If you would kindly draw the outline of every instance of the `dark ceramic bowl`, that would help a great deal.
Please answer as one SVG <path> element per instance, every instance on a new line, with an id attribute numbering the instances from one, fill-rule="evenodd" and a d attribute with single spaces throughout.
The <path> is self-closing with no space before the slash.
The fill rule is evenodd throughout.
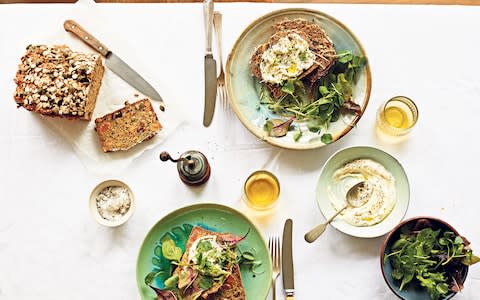
<path id="1" fill-rule="evenodd" d="M 389 260 L 384 263 L 384 257 L 390 253 L 391 246 L 399 237 L 402 232 L 410 232 L 417 222 L 422 219 L 428 220 L 432 226 L 424 226 L 420 229 L 430 227 L 434 230 L 440 229 L 454 232 L 457 236 L 459 233 L 450 224 L 437 218 L 420 216 L 408 219 L 400 223 L 389 233 L 382 246 L 380 254 L 380 262 L 382 273 L 386 283 L 396 296 L 397 296 L 401 299 L 408 300 L 432 300 L 424 288 L 417 284 L 411 283 L 400 292 L 400 282 L 393 279 L 392 274 L 393 269 Z M 462 266 L 461 273 L 462 283 L 465 282 L 468 271 L 468 266 Z M 450 299 L 457 293 L 451 292 L 441 299 L 442 300 Z"/>

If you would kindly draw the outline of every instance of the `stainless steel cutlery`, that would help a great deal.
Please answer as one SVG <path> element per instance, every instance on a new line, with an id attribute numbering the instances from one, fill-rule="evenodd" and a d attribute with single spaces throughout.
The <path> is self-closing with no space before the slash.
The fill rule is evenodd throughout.
<path id="1" fill-rule="evenodd" d="M 282 243 L 282 269 L 283 285 L 287 300 L 294 300 L 294 274 L 293 261 L 292 240 L 293 222 L 291 219 L 287 219 L 284 226 L 283 236 Z"/>
<path id="2" fill-rule="evenodd" d="M 210 126 L 214 115 L 216 98 L 217 90 L 216 79 L 217 81 L 216 70 L 216 62 L 214 58 L 212 52 L 212 31 L 213 21 L 214 5 L 212 0 L 205 0 L 203 4 L 204 10 L 205 31 L 206 35 L 206 49 L 204 61 L 205 73 L 204 71 L 205 87 L 204 93 L 205 97 L 203 124 L 206 127 Z"/>
<path id="3" fill-rule="evenodd" d="M 280 241 L 278 237 L 271 237 L 268 244 L 271 257 L 272 261 L 272 295 L 273 295 L 271 299 L 276 300 L 276 280 L 278 277 L 280 273 L 281 268 L 280 264 L 281 260 L 281 254 Z"/>
<path id="4" fill-rule="evenodd" d="M 223 66 L 222 43 L 222 13 L 215 11 L 214 14 L 214 19 L 213 19 L 216 36 L 219 63 L 220 65 L 220 72 L 217 78 L 217 91 L 223 111 L 228 111 L 228 97 L 226 88 L 225 83 L 225 75 Z"/>

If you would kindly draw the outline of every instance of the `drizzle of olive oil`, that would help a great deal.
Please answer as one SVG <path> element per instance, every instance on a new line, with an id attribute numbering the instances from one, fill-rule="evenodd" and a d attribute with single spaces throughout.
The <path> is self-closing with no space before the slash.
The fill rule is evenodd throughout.
<path id="1" fill-rule="evenodd" d="M 386 122 L 392 126 L 397 128 L 404 129 L 409 128 L 411 121 L 407 113 L 407 112 L 400 107 L 395 106 L 391 106 L 386 108 L 384 113 Z"/>
<path id="2" fill-rule="evenodd" d="M 247 180 L 245 184 L 245 191 L 247 203 L 251 206 L 258 209 L 266 209 L 271 207 L 277 201 L 279 194 L 279 183 L 272 173 L 262 171 L 258 171 L 251 175 Z"/>

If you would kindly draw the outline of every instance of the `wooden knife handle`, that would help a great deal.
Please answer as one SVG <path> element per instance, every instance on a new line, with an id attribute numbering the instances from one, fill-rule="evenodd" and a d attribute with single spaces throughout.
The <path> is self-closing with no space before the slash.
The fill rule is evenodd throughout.
<path id="1" fill-rule="evenodd" d="M 101 55 L 105 57 L 109 54 L 110 50 L 98 40 L 79 25 L 79 24 L 72 20 L 66 20 L 64 23 L 64 29 L 67 31 L 72 33 L 78 37 L 85 43 L 101 54 Z"/>

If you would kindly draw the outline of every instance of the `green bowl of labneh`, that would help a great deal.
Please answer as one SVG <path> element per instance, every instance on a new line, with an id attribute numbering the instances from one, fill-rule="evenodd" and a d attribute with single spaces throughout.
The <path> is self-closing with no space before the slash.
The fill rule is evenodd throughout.
<path id="1" fill-rule="evenodd" d="M 89 202 L 89 209 L 94 219 L 100 224 L 109 227 L 115 227 L 124 224 L 133 214 L 135 207 L 135 201 L 133 192 L 128 185 L 121 181 L 117 180 L 107 180 L 98 184 L 93 190 L 90 195 Z"/>
<path id="2" fill-rule="evenodd" d="M 449 299 L 462 290 L 468 273 L 469 266 L 479 262 L 480 258 L 474 255 L 469 242 L 466 238 L 460 235 L 458 231 L 445 221 L 432 217 L 422 217 L 410 218 L 400 223 L 390 232 L 382 246 L 380 254 L 380 263 L 383 276 L 387 284 L 396 296 L 405 300 L 442 300 Z"/>

